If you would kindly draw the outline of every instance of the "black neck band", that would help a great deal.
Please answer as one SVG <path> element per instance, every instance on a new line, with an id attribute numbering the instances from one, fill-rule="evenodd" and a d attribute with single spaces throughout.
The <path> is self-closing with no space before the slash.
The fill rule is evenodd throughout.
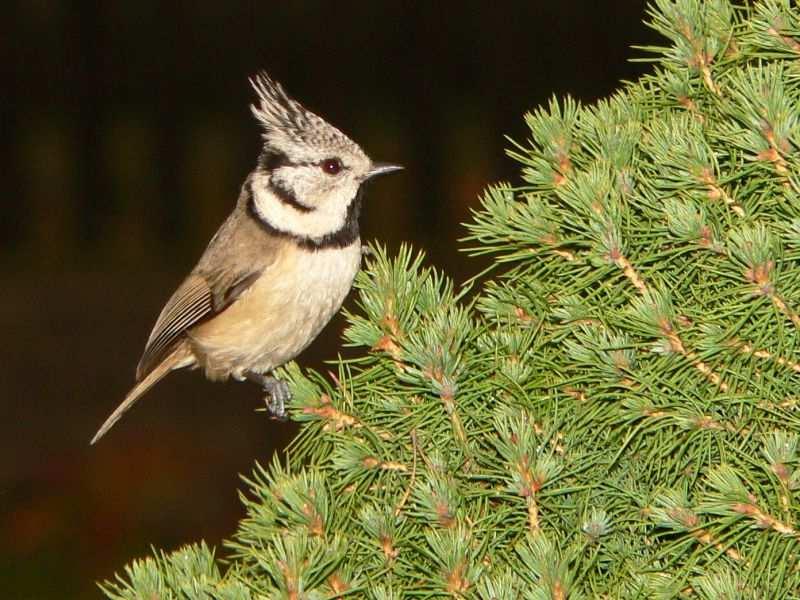
<path id="1" fill-rule="evenodd" d="M 358 221 L 361 209 L 362 193 L 361 187 L 348 206 L 344 224 L 337 230 L 318 238 L 309 237 L 285 231 L 270 223 L 257 209 L 251 180 L 249 181 L 246 190 L 247 197 L 246 208 L 248 215 L 263 229 L 272 235 L 293 240 L 299 247 L 309 250 L 315 250 L 337 248 L 343 248 L 349 246 L 359 238 L 359 228 Z"/>

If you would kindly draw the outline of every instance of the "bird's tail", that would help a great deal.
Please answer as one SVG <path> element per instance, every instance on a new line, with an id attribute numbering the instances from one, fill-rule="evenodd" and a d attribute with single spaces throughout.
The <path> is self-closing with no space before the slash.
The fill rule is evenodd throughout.
<path id="1" fill-rule="evenodd" d="M 174 369 L 185 366 L 185 352 L 179 347 L 159 364 L 130 390 L 126 397 L 106 420 L 91 440 L 90 445 L 93 445 L 110 430 L 113 426 L 133 405 L 136 401 L 167 374 Z"/>

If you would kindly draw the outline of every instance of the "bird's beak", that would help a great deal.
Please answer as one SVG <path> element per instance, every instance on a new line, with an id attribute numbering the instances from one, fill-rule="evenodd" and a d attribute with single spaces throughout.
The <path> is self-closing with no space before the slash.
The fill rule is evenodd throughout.
<path id="1" fill-rule="evenodd" d="M 405 169 L 403 166 L 386 163 L 374 162 L 376 163 L 372 163 L 372 167 L 367 173 L 364 179 L 365 181 L 373 178 L 377 176 L 383 175 Z"/>

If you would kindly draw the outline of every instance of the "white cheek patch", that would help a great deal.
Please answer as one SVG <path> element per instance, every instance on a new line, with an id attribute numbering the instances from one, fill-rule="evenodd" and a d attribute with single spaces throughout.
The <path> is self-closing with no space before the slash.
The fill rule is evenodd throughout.
<path id="1" fill-rule="evenodd" d="M 281 199 L 289 198 L 289 202 L 302 210 L 306 207 L 310 210 L 318 207 L 320 198 L 326 198 L 331 191 L 333 183 L 320 177 L 319 168 L 315 165 L 305 165 L 280 168 L 272 172 L 268 178 L 264 177 L 271 191 L 284 193 Z"/>
<path id="2" fill-rule="evenodd" d="M 340 230 L 345 224 L 349 199 L 342 197 L 335 193 L 331 193 L 329 199 L 309 211 L 302 211 L 283 201 L 270 190 L 268 175 L 255 173 L 252 180 L 252 187 L 254 206 L 257 213 L 264 221 L 274 228 L 301 237 L 320 238 Z M 297 200 L 306 206 L 312 207 L 313 203 L 305 202 L 298 196 Z"/>

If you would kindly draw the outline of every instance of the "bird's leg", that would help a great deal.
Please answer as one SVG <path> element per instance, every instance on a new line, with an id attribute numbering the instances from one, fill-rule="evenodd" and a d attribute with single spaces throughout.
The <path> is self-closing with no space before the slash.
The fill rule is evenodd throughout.
<path id="1" fill-rule="evenodd" d="M 273 377 L 262 374 L 248 371 L 245 375 L 248 380 L 253 382 L 262 387 L 266 394 L 265 401 L 268 412 L 271 418 L 283 421 L 287 420 L 287 415 L 285 406 L 292 397 L 287 384 L 283 381 Z"/>

